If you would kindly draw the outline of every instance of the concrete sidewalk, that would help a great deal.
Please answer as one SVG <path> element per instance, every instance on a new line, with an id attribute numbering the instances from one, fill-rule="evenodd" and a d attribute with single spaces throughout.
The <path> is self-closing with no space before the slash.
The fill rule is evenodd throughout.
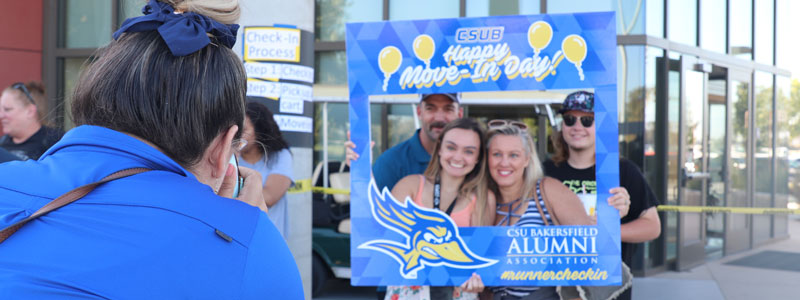
<path id="1" fill-rule="evenodd" d="M 732 261 L 767 250 L 800 253 L 800 217 L 789 216 L 789 239 L 766 245 L 741 253 L 706 263 L 687 272 L 667 272 L 647 277 L 634 279 L 633 299 L 701 299 L 710 300 L 725 299 L 729 300 L 760 299 L 800 299 L 800 272 L 786 271 L 729 265 L 725 263 Z"/>

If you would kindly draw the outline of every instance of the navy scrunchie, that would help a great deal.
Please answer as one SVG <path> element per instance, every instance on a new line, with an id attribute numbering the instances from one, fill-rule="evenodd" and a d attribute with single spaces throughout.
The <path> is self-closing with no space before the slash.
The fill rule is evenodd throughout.
<path id="1" fill-rule="evenodd" d="M 174 14 L 174 9 L 171 5 L 154 0 L 150 0 L 148 4 L 142 8 L 143 16 L 126 19 L 121 26 L 112 36 L 116 41 L 123 32 L 137 32 L 157 30 L 171 51 L 174 56 L 185 56 L 200 50 L 211 42 L 207 34 L 209 33 L 216 37 L 225 47 L 232 48 L 236 40 L 236 35 L 239 25 L 235 24 L 225 25 L 203 15 L 191 12 Z"/>

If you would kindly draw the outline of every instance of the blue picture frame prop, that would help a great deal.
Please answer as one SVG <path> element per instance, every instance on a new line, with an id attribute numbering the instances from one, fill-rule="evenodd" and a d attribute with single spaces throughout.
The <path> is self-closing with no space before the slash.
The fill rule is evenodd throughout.
<path id="1" fill-rule="evenodd" d="M 621 285 L 620 232 L 619 214 L 607 202 L 609 188 L 619 186 L 618 161 L 616 42 L 615 16 L 613 12 L 587 13 L 355 23 L 346 23 L 346 48 L 350 104 L 349 109 L 352 138 L 360 158 L 351 165 L 351 284 L 356 286 L 409 285 L 459 286 L 476 271 L 487 286 Z M 551 89 L 568 90 L 580 89 L 595 90 L 597 208 L 598 226 L 476 227 L 459 228 L 441 211 L 419 207 L 411 201 L 392 198 L 388 190 L 378 190 L 371 178 L 369 95 L 533 90 L 547 90 Z M 424 230 L 445 239 L 440 249 L 449 249 L 433 258 L 420 251 L 417 243 Z"/>

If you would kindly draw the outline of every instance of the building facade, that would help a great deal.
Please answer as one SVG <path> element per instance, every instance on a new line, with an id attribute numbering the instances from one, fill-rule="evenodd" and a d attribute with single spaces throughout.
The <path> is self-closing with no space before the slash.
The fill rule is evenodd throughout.
<path id="1" fill-rule="evenodd" d="M 289 24 L 314 33 L 314 145 L 306 160 L 323 166 L 322 176 L 328 173 L 326 161 L 342 161 L 348 124 L 344 24 L 348 22 L 491 16 L 498 15 L 616 11 L 617 23 L 620 154 L 636 163 L 644 172 L 662 204 L 743 207 L 785 207 L 796 204 L 798 195 L 795 167 L 800 156 L 798 108 L 800 104 L 800 83 L 792 82 L 790 70 L 793 45 L 791 0 L 478 0 L 331 0 L 277 1 L 242 0 L 245 25 Z M 33 0 L 11 4 L 0 16 L 7 26 L 2 26 L 0 85 L 7 86 L 16 81 L 43 80 L 49 98 L 48 119 L 68 129 L 73 126 L 68 115 L 71 91 L 83 65 L 90 61 L 95 50 L 110 41 L 112 33 L 126 17 L 138 15 L 145 0 Z M 640 247 L 633 268 L 638 275 L 674 269 L 683 270 L 708 260 L 750 249 L 787 236 L 788 216 L 661 212 L 662 237 Z M 559 122 L 552 112 L 563 99 L 564 91 L 465 94 L 463 104 L 467 116 L 483 121 L 496 118 L 516 118 L 528 123 L 543 158 L 553 151 L 547 142 L 552 122 Z M 411 95 L 372 98 L 371 109 L 375 158 L 386 149 L 410 137 L 417 125 L 414 112 L 417 99 Z M 305 195 L 290 212 L 302 228 L 290 242 L 308 289 L 311 279 L 310 216 L 310 195 Z M 296 166 L 311 175 L 312 165 Z"/>
<path id="2" fill-rule="evenodd" d="M 795 207 L 798 195 L 795 173 L 790 167 L 799 157 L 797 107 L 800 96 L 792 94 L 800 85 L 790 79 L 791 50 L 795 48 L 790 38 L 792 7 L 789 0 L 621 0 L 579 0 L 569 1 L 547 0 L 478 0 L 412 1 L 316 0 L 315 89 L 316 120 L 328 119 L 325 123 L 317 123 L 314 154 L 315 163 L 325 160 L 342 160 L 348 122 L 344 25 L 348 22 L 490 16 L 524 14 L 616 11 L 617 22 L 620 153 L 642 169 L 662 204 L 743 207 Z M 759 215 L 661 212 L 662 237 L 640 247 L 633 268 L 638 275 L 670 270 L 683 270 L 712 259 L 750 249 L 787 236 L 787 215 Z M 529 124 L 543 157 L 553 153 L 547 142 L 552 122 L 546 106 L 557 107 L 565 92 L 552 92 L 464 94 L 465 115 L 485 121 L 496 118 L 518 118 Z M 414 116 L 416 97 L 398 97 L 372 98 L 371 110 L 374 157 L 412 134 L 417 122 Z"/>

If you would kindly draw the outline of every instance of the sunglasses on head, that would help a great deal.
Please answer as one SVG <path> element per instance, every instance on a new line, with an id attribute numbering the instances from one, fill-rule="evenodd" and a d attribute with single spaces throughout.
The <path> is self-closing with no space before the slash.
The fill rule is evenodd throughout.
<path id="1" fill-rule="evenodd" d="M 23 82 L 19 82 L 12 84 L 11 88 L 17 89 L 23 92 L 29 101 L 30 103 L 35 105 L 35 102 L 30 92 Z"/>
<path id="2" fill-rule="evenodd" d="M 528 127 L 525 123 L 517 121 L 512 121 L 500 119 L 496 119 L 488 122 L 487 124 L 490 129 L 494 128 L 498 128 L 506 126 L 512 126 L 524 131 L 527 131 Z"/>
<path id="3" fill-rule="evenodd" d="M 579 118 L 582 125 L 582 126 L 586 128 L 591 127 L 594 121 L 594 117 L 592 116 L 585 116 L 577 117 L 573 115 L 563 115 L 563 121 L 565 125 L 571 127 L 576 124 L 576 122 Z"/>

